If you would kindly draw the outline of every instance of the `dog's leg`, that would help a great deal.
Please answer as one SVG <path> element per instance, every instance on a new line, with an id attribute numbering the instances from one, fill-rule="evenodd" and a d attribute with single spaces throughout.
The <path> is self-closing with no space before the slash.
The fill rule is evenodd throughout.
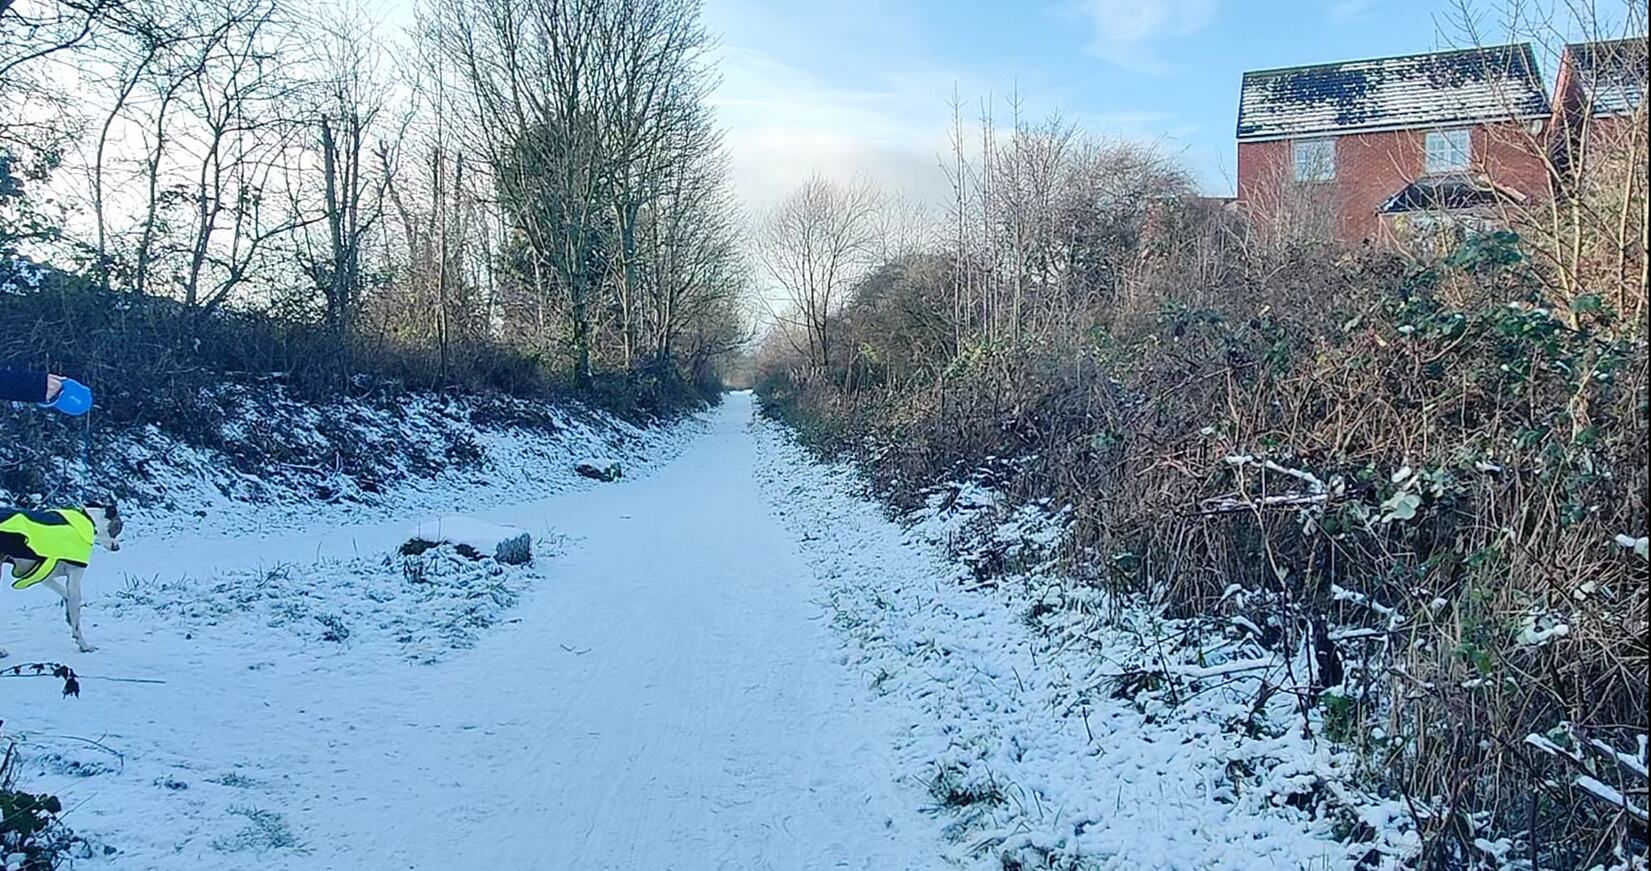
<path id="1" fill-rule="evenodd" d="M 10 568 L 14 575 L 18 570 L 9 557 L 0 560 L 0 580 L 4 579 L 5 572 L 6 568 Z M 0 660 L 9 657 L 9 651 L 0 647 Z"/>
<path id="2" fill-rule="evenodd" d="M 44 586 L 56 592 L 63 600 L 67 600 L 67 590 L 61 581 L 55 576 L 43 579 L 39 583 L 40 586 Z"/>
<path id="3" fill-rule="evenodd" d="M 40 580 L 38 586 L 47 587 L 59 595 L 64 604 L 67 619 L 67 607 L 68 593 L 66 588 L 62 582 L 55 576 Z M 70 625 L 72 630 L 73 625 L 71 621 Z"/>
<path id="4" fill-rule="evenodd" d="M 97 649 L 86 641 L 81 626 L 80 616 L 82 601 L 82 579 L 85 569 L 79 566 L 64 566 L 61 580 L 56 577 L 44 579 L 39 584 L 49 587 L 59 594 L 63 601 L 66 621 L 70 627 L 73 638 L 81 652 L 92 652 Z"/>
<path id="5" fill-rule="evenodd" d="M 66 581 L 70 576 L 69 572 L 75 568 L 66 566 L 62 573 L 42 580 L 37 584 L 52 590 L 58 594 L 63 602 L 66 622 L 70 625 L 72 635 L 82 652 L 88 652 L 78 625 L 78 588 L 76 588 L 73 603 L 71 599 L 71 587 Z"/>
<path id="6" fill-rule="evenodd" d="M 65 606 L 66 618 L 70 625 L 74 639 L 80 651 L 86 654 L 95 651 L 96 647 L 87 642 L 83 633 L 81 622 L 82 596 L 82 580 L 86 568 L 78 566 L 69 566 L 67 572 Z"/>

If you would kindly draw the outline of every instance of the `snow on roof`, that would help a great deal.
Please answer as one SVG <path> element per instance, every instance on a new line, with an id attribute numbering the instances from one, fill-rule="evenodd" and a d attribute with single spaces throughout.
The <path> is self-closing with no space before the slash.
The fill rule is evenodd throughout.
<path id="1" fill-rule="evenodd" d="M 1644 99 L 1647 79 L 1647 42 L 1645 37 L 1567 45 L 1565 51 L 1571 59 L 1574 74 L 1586 105 L 1591 106 L 1594 116 L 1631 114 Z"/>
<path id="2" fill-rule="evenodd" d="M 1404 128 L 1548 116 L 1551 106 L 1530 44 L 1520 44 L 1247 72 L 1243 76 L 1237 135 L 1240 141 L 1378 129 Z"/>

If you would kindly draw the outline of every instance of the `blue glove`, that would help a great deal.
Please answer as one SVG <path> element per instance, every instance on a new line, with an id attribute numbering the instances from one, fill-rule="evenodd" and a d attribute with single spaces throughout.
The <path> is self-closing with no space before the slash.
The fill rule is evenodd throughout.
<path id="1" fill-rule="evenodd" d="M 41 403 L 41 407 L 55 409 L 69 416 L 81 416 L 88 412 L 93 404 L 92 392 L 90 388 L 74 380 L 65 378 L 62 382 L 58 396 L 50 403 Z"/>

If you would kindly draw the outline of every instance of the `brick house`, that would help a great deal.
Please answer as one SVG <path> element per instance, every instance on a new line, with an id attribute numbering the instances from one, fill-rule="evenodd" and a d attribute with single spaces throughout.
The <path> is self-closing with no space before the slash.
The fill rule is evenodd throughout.
<path id="1" fill-rule="evenodd" d="M 1644 37 L 1566 45 L 1560 59 L 1555 90 L 1555 112 L 1560 131 L 1568 135 L 1556 136 L 1555 162 L 1564 167 L 1588 154 L 1590 144 L 1609 144 L 1618 142 L 1646 121 L 1636 116 L 1643 104 L 1647 83 L 1647 41 Z"/>
<path id="2" fill-rule="evenodd" d="M 1548 193 L 1549 175 L 1543 153 L 1552 109 L 1531 46 L 1520 44 L 1248 72 L 1244 74 L 1238 115 L 1238 203 L 1251 221 L 1277 223 L 1307 219 L 1322 221 L 1322 230 L 1347 242 L 1378 238 L 1390 229 L 1385 221 L 1401 214 L 1484 209 L 1501 200 L 1519 200 Z"/>

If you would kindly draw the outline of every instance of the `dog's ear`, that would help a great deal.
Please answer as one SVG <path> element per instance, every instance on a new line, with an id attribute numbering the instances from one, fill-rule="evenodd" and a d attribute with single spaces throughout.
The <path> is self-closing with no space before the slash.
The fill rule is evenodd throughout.
<path id="1" fill-rule="evenodd" d="M 116 539 L 121 535 L 124 525 L 123 519 L 119 513 L 117 505 L 111 500 L 106 502 L 88 502 L 84 508 L 89 512 L 95 511 L 101 514 L 100 530 L 112 540 Z"/>

